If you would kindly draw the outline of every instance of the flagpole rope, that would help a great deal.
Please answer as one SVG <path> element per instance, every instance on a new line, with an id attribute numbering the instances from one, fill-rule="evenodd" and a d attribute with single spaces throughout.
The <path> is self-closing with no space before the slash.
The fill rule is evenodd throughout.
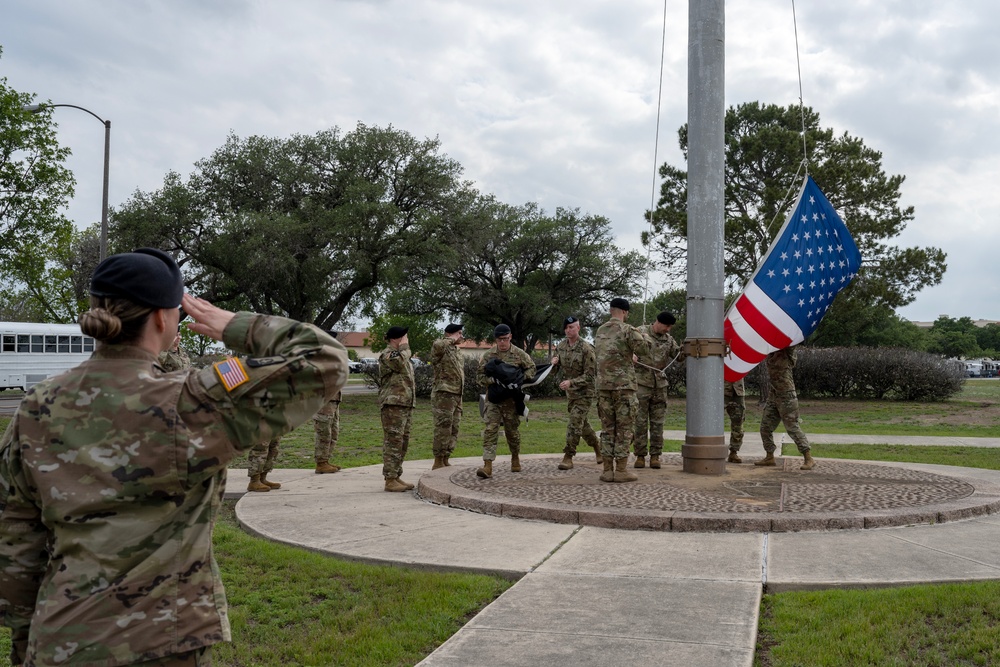
<path id="1" fill-rule="evenodd" d="M 661 42 L 661 56 L 658 87 L 653 162 L 651 193 L 651 200 L 648 219 L 650 237 L 650 241 L 647 245 L 647 259 L 645 281 L 643 292 L 643 304 L 642 321 L 646 323 L 646 313 L 649 291 L 649 280 L 651 269 L 651 251 L 653 231 L 653 217 L 655 210 L 655 203 L 658 169 L 657 161 L 658 157 L 658 147 L 662 98 L 663 78 L 665 55 L 666 28 L 667 16 L 667 0 L 664 1 Z"/>
<path id="2" fill-rule="evenodd" d="M 799 44 L 797 26 L 797 20 L 795 8 L 795 1 L 791 0 L 792 11 L 793 15 L 793 26 L 795 38 L 796 58 L 799 92 L 800 111 L 801 123 L 801 135 L 803 146 L 803 162 L 805 166 L 806 175 L 808 175 L 808 168 L 809 158 L 806 139 L 806 131 L 804 109 L 804 102 L 802 80 Z"/>

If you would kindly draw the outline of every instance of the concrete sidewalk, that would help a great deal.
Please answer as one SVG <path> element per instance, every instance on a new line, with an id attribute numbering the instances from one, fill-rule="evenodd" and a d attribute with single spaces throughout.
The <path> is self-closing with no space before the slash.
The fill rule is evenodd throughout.
<path id="1" fill-rule="evenodd" d="M 1000 514 L 936 525 L 826 532 L 778 533 L 682 533 L 618 530 L 493 516 L 429 504 L 412 493 L 392 494 L 382 491 L 381 466 L 370 466 L 319 476 L 308 470 L 275 470 L 269 477 L 285 484 L 279 491 L 244 496 L 237 505 L 237 517 L 248 532 L 270 539 L 350 559 L 439 570 L 491 572 L 516 580 L 515 584 L 427 658 L 420 665 L 560 665 L 659 664 L 714 667 L 752 665 L 761 594 L 765 591 L 900 585 L 937 582 L 1000 579 Z M 938 466 L 911 466 L 947 476 L 951 473 L 982 480 L 986 486 L 1000 484 L 1000 472 Z M 415 483 L 430 467 L 431 461 L 405 462 L 404 478 Z M 479 458 L 453 460 L 454 467 L 479 465 Z M 743 454 L 763 453 L 748 437 Z M 234 469 L 230 485 L 241 489 L 243 480 Z"/>

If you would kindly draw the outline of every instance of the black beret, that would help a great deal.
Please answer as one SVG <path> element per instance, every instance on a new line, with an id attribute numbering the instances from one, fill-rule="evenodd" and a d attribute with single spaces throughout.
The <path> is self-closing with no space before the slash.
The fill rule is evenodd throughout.
<path id="1" fill-rule="evenodd" d="M 626 311 L 630 311 L 630 305 L 628 301 L 624 298 L 620 297 L 616 297 L 611 300 L 610 305 L 611 308 L 617 308 Z"/>
<path id="2" fill-rule="evenodd" d="M 101 297 L 123 298 L 145 306 L 162 309 L 176 308 L 180 305 L 184 291 L 183 279 L 179 267 L 170 255 L 160 250 L 151 248 L 140 248 L 130 253 L 112 255 L 99 264 L 93 274 L 90 287 L 90 294 Z"/>
<path id="3" fill-rule="evenodd" d="M 512 332 L 509 326 L 501 323 L 495 327 L 494 332 L 494 338 L 507 335 L 510 335 Z"/>
<path id="4" fill-rule="evenodd" d="M 401 338 L 408 333 L 408 328 L 397 326 L 393 326 L 388 329 L 385 335 L 386 340 L 392 340 Z"/>
<path id="5" fill-rule="evenodd" d="M 456 323 L 451 323 L 446 326 L 444 330 L 446 334 L 451 334 L 457 332 L 462 331 L 464 325 Z"/>
<path id="6" fill-rule="evenodd" d="M 578 318 L 572 315 L 565 317 L 563 324 L 563 330 L 569 325 L 573 323 L 578 322 Z"/>
<path id="7" fill-rule="evenodd" d="M 672 325 L 676 323 L 676 318 L 673 314 L 668 311 L 664 311 L 659 313 L 656 317 L 657 321 L 664 325 Z"/>

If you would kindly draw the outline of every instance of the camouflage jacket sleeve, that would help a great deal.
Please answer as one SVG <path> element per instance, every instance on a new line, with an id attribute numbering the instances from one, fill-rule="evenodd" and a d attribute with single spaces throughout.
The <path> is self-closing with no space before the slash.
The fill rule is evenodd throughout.
<path id="1" fill-rule="evenodd" d="M 485 375 L 485 367 L 488 361 L 496 355 L 496 348 L 493 347 L 481 356 L 477 367 L 477 371 L 476 375 L 477 383 L 480 387 L 486 387 L 494 382 L 493 378 L 489 377 Z"/>
<path id="2" fill-rule="evenodd" d="M 597 370 L 595 352 L 593 346 L 581 340 L 580 342 L 583 365 L 583 372 L 575 378 L 571 380 L 571 390 L 576 391 L 591 389 L 595 386 Z"/>
<path id="3" fill-rule="evenodd" d="M 440 363 L 444 357 L 448 346 L 450 343 L 450 339 L 444 338 L 434 340 L 429 357 L 429 362 L 432 366 Z"/>
<path id="4" fill-rule="evenodd" d="M 313 416 L 325 402 L 334 398 L 347 381 L 348 369 L 346 347 L 315 326 L 280 317 L 241 312 L 237 314 L 224 331 L 224 343 L 233 350 L 250 356 L 241 360 L 245 368 L 246 381 L 230 389 L 223 384 L 215 364 L 191 373 L 186 381 L 178 406 L 179 417 L 196 437 L 189 448 L 189 468 L 205 465 L 223 449 L 243 450 L 286 434 Z"/>
<path id="5" fill-rule="evenodd" d="M 29 629 L 41 581 L 48 565 L 48 532 L 41 520 L 40 509 L 31 498 L 31 491 L 22 474 L 19 448 L 15 447 L 17 423 L 16 418 L 11 421 L 0 443 L 0 623 L 12 630 L 11 664 L 20 665 L 26 655 Z"/>
<path id="6" fill-rule="evenodd" d="M 626 335 L 626 344 L 630 351 L 641 359 L 650 357 L 656 345 L 656 343 L 652 337 L 644 333 L 637 328 L 625 323 Z"/>

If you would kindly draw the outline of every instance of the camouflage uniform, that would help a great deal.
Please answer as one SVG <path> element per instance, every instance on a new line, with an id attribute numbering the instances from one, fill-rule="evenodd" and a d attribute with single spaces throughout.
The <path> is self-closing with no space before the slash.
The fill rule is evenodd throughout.
<path id="1" fill-rule="evenodd" d="M 565 338 L 556 347 L 561 378 L 571 382 L 567 394 L 567 409 L 569 416 L 563 453 L 569 456 L 575 456 L 581 436 L 597 452 L 600 446 L 598 436 L 588 421 L 588 417 L 596 392 L 596 359 L 593 345 L 580 338 L 575 345 L 571 345 Z"/>
<path id="2" fill-rule="evenodd" d="M 411 355 L 409 344 L 400 344 L 399 350 L 389 346 L 383 350 L 378 360 L 380 381 L 379 400 L 381 419 L 384 434 L 383 443 L 383 475 L 386 480 L 399 478 L 402 473 L 402 464 L 407 451 L 413 409 L 415 405 L 415 388 L 413 367 L 410 361 Z"/>
<path id="3" fill-rule="evenodd" d="M 0 442 L 0 617 L 13 631 L 14 664 L 131 664 L 190 652 L 231 638 L 224 591 L 212 550 L 212 530 L 223 495 L 227 464 L 247 446 L 288 432 L 307 420 L 348 378 L 346 349 L 318 328 L 282 318 L 237 313 L 224 331 L 224 345 L 255 358 L 242 360 L 247 380 L 227 390 L 215 366 L 168 374 L 153 369 L 157 356 L 133 345 L 100 345 L 88 361 L 29 390 Z"/>
<path id="4" fill-rule="evenodd" d="M 336 445 L 339 435 L 339 409 L 343 394 L 339 391 L 336 396 L 325 404 L 316 414 L 313 419 L 315 436 L 314 457 L 315 462 L 329 461 L 333 449 Z"/>
<path id="5" fill-rule="evenodd" d="M 248 476 L 252 478 L 257 475 L 266 475 L 273 470 L 274 462 L 279 453 L 280 445 L 280 437 L 274 437 L 274 438 L 255 444 L 248 453 Z"/>
<path id="6" fill-rule="evenodd" d="M 729 450 L 739 452 L 742 444 L 744 432 L 743 427 L 745 415 L 745 394 L 744 381 L 742 378 L 734 383 L 724 382 L 724 395 L 725 409 L 731 422 Z"/>
<path id="7" fill-rule="evenodd" d="M 769 388 L 768 397 L 762 413 L 760 431 L 765 451 L 770 454 L 776 450 L 773 434 L 775 426 L 783 422 L 786 431 L 795 443 L 800 453 L 804 454 L 810 451 L 810 445 L 799 424 L 798 404 L 793 376 L 793 371 L 796 359 L 796 352 L 793 346 L 767 355 L 766 361 L 769 378 Z"/>
<path id="8" fill-rule="evenodd" d="M 190 357 L 179 346 L 177 350 L 166 350 L 160 353 L 157 362 L 162 369 L 167 372 L 171 372 L 188 369 L 191 365 Z"/>
<path id="9" fill-rule="evenodd" d="M 514 399 L 510 398 L 499 404 L 486 401 L 485 405 L 483 437 L 483 461 L 495 461 L 500 425 L 503 425 L 505 438 L 512 455 L 520 453 L 519 416 L 516 412 Z M 490 359 L 497 358 L 502 362 L 524 369 L 526 381 L 533 379 L 535 374 L 535 366 L 530 356 L 522 349 L 512 344 L 508 351 L 500 352 L 495 344 L 481 357 L 477 371 L 477 383 L 484 388 L 495 380 L 485 375 L 483 370 Z"/>
<path id="10" fill-rule="evenodd" d="M 601 441 L 602 453 L 606 460 L 627 458 L 633 440 L 638 406 L 636 395 L 636 380 L 632 355 L 647 356 L 653 341 L 633 326 L 613 318 L 599 328 L 595 336 L 595 348 L 597 367 L 598 412 L 602 425 Z"/>
<path id="11" fill-rule="evenodd" d="M 663 429 L 667 404 L 667 382 L 664 375 L 646 366 L 662 369 L 679 353 L 680 347 L 668 332 L 654 333 L 651 325 L 643 325 L 637 329 L 652 338 L 653 344 L 648 355 L 638 355 L 640 364 L 635 364 L 638 408 L 635 432 L 634 452 L 637 457 L 660 456 L 663 451 Z"/>
<path id="12" fill-rule="evenodd" d="M 433 368 L 434 376 L 431 395 L 432 411 L 434 422 L 433 453 L 435 457 L 450 457 L 456 446 L 462 414 L 462 396 L 464 388 L 464 362 L 458 347 L 459 339 L 445 337 L 434 341 L 430 354 L 430 362 Z"/>

